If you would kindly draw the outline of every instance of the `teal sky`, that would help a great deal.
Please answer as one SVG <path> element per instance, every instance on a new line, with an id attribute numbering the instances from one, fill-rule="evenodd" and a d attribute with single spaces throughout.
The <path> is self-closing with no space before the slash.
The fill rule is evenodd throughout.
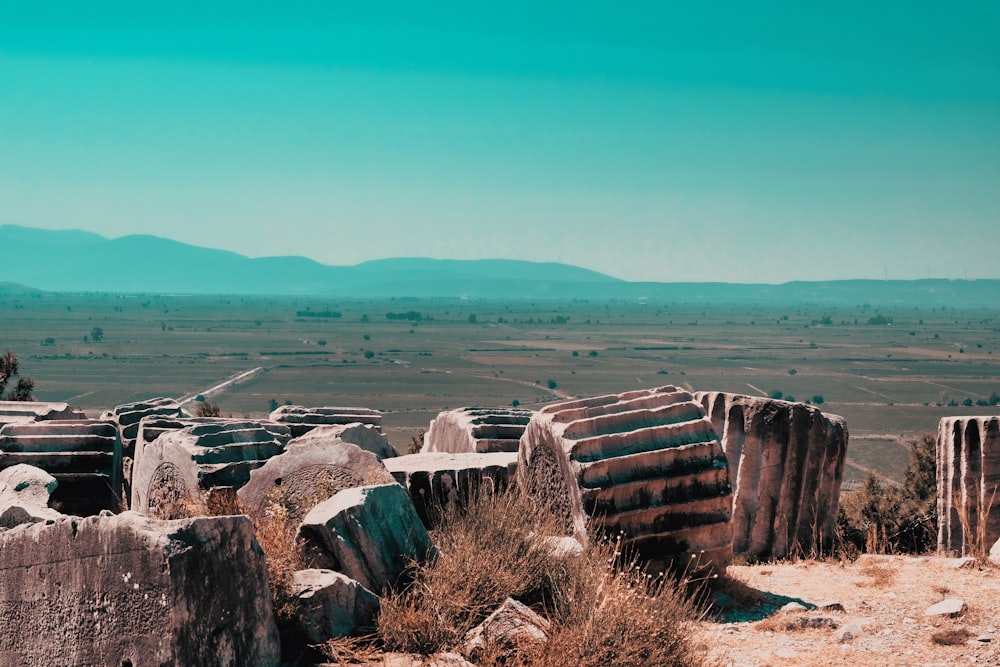
<path id="1" fill-rule="evenodd" d="M 331 264 L 352 264 L 379 257 L 512 258 L 573 263 L 631 280 L 766 282 L 847 278 L 1000 278 L 1000 3 L 907 1 L 812 3 L 790 2 L 430 2 L 19 2 L 0 0 L 0 223 L 93 231 L 109 237 L 142 232 L 253 255 L 300 254 Z"/>

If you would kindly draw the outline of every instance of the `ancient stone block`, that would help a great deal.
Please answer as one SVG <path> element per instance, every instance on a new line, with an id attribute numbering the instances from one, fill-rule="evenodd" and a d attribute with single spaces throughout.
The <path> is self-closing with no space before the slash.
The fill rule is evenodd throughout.
<path id="1" fill-rule="evenodd" d="M 184 417 L 189 416 L 173 398 L 160 397 L 137 402 L 119 405 L 101 415 L 101 419 L 113 421 L 117 423 L 122 446 L 123 496 L 130 500 L 132 496 L 131 484 L 136 456 L 135 450 L 140 421 L 145 417 L 156 416 Z"/>
<path id="2" fill-rule="evenodd" d="M 361 486 L 394 483 L 393 479 L 376 455 L 337 438 L 326 438 L 316 435 L 318 430 L 290 441 L 282 453 L 273 457 L 251 472 L 250 479 L 237 493 L 242 506 L 254 516 L 272 516 L 279 505 L 281 514 L 294 521 L 301 520 L 308 510 L 342 490 Z"/>
<path id="3" fill-rule="evenodd" d="M 0 530 L 28 523 L 33 523 L 60 518 L 60 513 L 48 507 L 49 497 L 58 484 L 55 478 L 39 468 L 23 464 L 19 464 L 0 470 Z"/>
<path id="4" fill-rule="evenodd" d="M 424 435 L 424 443 L 420 453 L 440 452 L 455 453 L 476 453 L 517 452 L 520 438 L 531 417 L 533 411 L 518 409 L 468 407 L 454 410 L 442 412 L 432 421 L 428 430 Z"/>
<path id="5" fill-rule="evenodd" d="M 704 406 L 720 439 L 728 461 L 733 488 L 733 551 L 759 558 L 782 558 L 795 553 L 809 553 L 821 543 L 827 543 L 833 538 L 848 443 L 848 428 L 843 418 L 804 404 L 721 392 L 697 392 L 695 396 Z"/>
<path id="6" fill-rule="evenodd" d="M 732 555 L 731 511 L 732 501 L 726 458 L 701 405 L 688 392 L 669 386 L 548 405 L 533 416 L 521 440 L 517 471 L 518 485 L 546 502 L 565 522 L 567 533 L 586 540 L 588 522 L 606 534 L 623 534 L 624 546 L 634 551 L 653 571 L 688 562 L 690 555 L 699 558 L 698 564 L 724 570 Z"/>
<path id="7" fill-rule="evenodd" d="M 1000 538 L 1000 439 L 1000 416 L 943 417 L 939 423 L 937 446 L 937 486 L 938 548 L 941 552 L 965 555 L 974 551 L 974 543 L 982 538 L 981 550 L 985 551 Z M 968 525 L 968 533 L 962 528 L 963 521 Z"/>
<path id="8" fill-rule="evenodd" d="M 314 566 L 337 570 L 356 580 L 368 589 L 379 594 L 395 585 L 411 561 L 421 561 L 428 557 L 433 548 L 426 530 L 420 521 L 405 490 L 396 483 L 384 485 L 359 487 L 342 491 L 312 509 L 303 520 L 298 532 L 318 559 Z"/>
<path id="9" fill-rule="evenodd" d="M 287 424 L 291 427 L 293 437 L 300 437 L 317 426 L 358 423 L 369 424 L 381 428 L 382 418 L 382 413 L 376 410 L 359 407 L 313 407 L 293 406 L 280 406 L 270 414 L 269 420 Z"/>
<path id="10" fill-rule="evenodd" d="M 314 427 L 303 435 L 295 439 L 299 442 L 306 442 L 311 440 L 324 441 L 340 441 L 356 445 L 362 449 L 373 453 L 381 459 L 393 458 L 399 455 L 389 443 L 386 437 L 377 426 L 369 424 L 355 423 L 335 425 L 323 425 Z"/>
<path id="11" fill-rule="evenodd" d="M 67 403 L 52 402 L 0 401 L 0 425 L 8 423 L 18 423 L 55 420 L 78 420 L 87 418 L 82 410 L 70 407 Z"/>
<path id="12" fill-rule="evenodd" d="M 66 517 L 0 531 L 0 664 L 32 666 L 71 665 L 82 667 L 168 665 L 240 666 L 277 664 L 280 656 L 263 553 L 255 541 L 249 519 L 239 516 L 203 518 L 168 522 L 155 521 L 129 512 L 116 516 Z"/>
<path id="13" fill-rule="evenodd" d="M 341 573 L 323 569 L 310 569 L 293 572 L 293 592 L 296 604 L 296 613 L 304 636 L 313 644 L 319 644 L 332 638 L 374 633 L 381 602 L 378 597 L 358 582 Z"/>
<path id="14" fill-rule="evenodd" d="M 59 482 L 51 501 L 60 511 L 81 516 L 95 514 L 103 510 L 119 511 L 122 491 L 122 450 L 117 427 L 112 421 L 85 420 L 57 420 L 6 424 L 0 428 L 0 469 L 19 464 L 35 466 L 53 475 Z"/>
<path id="15" fill-rule="evenodd" d="M 407 490 L 424 525 L 429 527 L 434 514 L 443 508 L 461 506 L 467 499 L 470 493 L 482 490 L 489 492 L 503 490 L 515 482 L 517 463 L 517 453 L 456 453 L 433 452 L 402 456 L 384 461 L 385 466 L 394 479 Z"/>
<path id="16" fill-rule="evenodd" d="M 268 459 L 284 451 L 284 441 L 288 434 L 283 425 L 235 419 L 192 419 L 178 421 L 192 424 L 176 430 L 164 430 L 153 441 L 137 447 L 132 489 L 132 508 L 141 513 L 158 518 L 177 518 L 206 514 L 210 504 L 223 504 L 235 506 L 235 491 L 249 481 L 251 471 L 261 466 Z M 152 423 L 164 426 L 162 420 Z"/>

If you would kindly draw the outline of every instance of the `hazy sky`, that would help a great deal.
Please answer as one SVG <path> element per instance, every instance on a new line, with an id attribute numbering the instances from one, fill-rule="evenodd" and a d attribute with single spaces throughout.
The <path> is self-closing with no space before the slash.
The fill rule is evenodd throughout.
<path id="1" fill-rule="evenodd" d="M 335 265 L 393 256 L 465 258 L 505 257 L 574 263 L 630 280 L 772 282 L 840 278 L 1000 277 L 1000 3 L 912 0 L 805 2 L 445 2 L 100 2 L 0 2 L 0 223 L 92 230 L 107 236 L 148 233 L 251 255 L 300 254 Z"/>

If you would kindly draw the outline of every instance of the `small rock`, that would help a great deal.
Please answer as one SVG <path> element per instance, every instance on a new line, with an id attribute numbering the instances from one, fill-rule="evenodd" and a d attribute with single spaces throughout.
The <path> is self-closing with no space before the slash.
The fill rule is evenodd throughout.
<path id="1" fill-rule="evenodd" d="M 550 622 L 537 614 L 525 605 L 511 598 L 507 598 L 504 603 L 478 626 L 467 633 L 463 650 L 466 656 L 472 657 L 482 652 L 487 646 L 514 651 L 521 647 L 546 643 L 548 639 L 548 632 L 550 628 Z"/>
<path id="2" fill-rule="evenodd" d="M 836 612 L 847 613 L 842 603 L 838 601 L 827 601 L 819 604 L 818 607 L 819 610 L 830 612 Z"/>
<path id="3" fill-rule="evenodd" d="M 838 641 L 841 643 L 847 643 L 863 635 L 864 633 L 862 626 L 858 623 L 851 623 L 842 627 L 837 634 Z"/>
<path id="4" fill-rule="evenodd" d="M 562 537 L 552 536 L 542 539 L 545 546 L 549 548 L 551 555 L 555 558 L 575 558 L 583 555 L 583 546 L 580 541 L 571 536 L 564 536 Z"/>
<path id="5" fill-rule="evenodd" d="M 778 612 L 791 613 L 795 613 L 807 611 L 807 607 L 797 602 L 789 602 L 780 608 Z"/>
<path id="6" fill-rule="evenodd" d="M 977 637 L 975 641 L 979 643 L 990 643 L 992 640 L 992 636 L 991 638 L 988 634 L 984 634 Z"/>
<path id="7" fill-rule="evenodd" d="M 786 659 L 797 659 L 799 656 L 798 652 L 790 649 L 780 649 L 775 651 L 774 655 L 779 658 Z"/>
<path id="8" fill-rule="evenodd" d="M 955 617 L 967 612 L 967 605 L 961 598 L 948 598 L 928 608 L 924 611 L 925 616 L 942 616 Z"/>
<path id="9" fill-rule="evenodd" d="M 456 653 L 450 652 L 444 652 L 435 654 L 429 657 L 426 662 L 420 662 L 421 667 L 473 667 L 473 665 L 462 656 Z"/>
<path id="10" fill-rule="evenodd" d="M 962 558 L 951 559 L 949 566 L 955 569 L 970 569 L 975 567 L 976 563 L 976 559 L 972 557 L 964 557 Z"/>

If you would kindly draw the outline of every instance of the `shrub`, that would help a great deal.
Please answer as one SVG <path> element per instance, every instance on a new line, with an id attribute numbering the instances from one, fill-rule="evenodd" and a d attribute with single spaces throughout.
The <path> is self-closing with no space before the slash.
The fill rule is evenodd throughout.
<path id="1" fill-rule="evenodd" d="M 908 442 L 910 459 L 906 468 L 902 485 L 894 487 L 869 473 L 861 489 L 844 495 L 841 500 L 838 518 L 839 542 L 842 550 L 872 553 L 922 553 L 936 549 L 937 531 L 936 498 L 936 435 L 926 433 L 922 438 Z"/>
<path id="2" fill-rule="evenodd" d="M 197 411 L 197 417 L 220 417 L 221 413 L 220 409 L 217 405 L 203 399 L 199 404 Z"/>
<path id="3" fill-rule="evenodd" d="M 429 654 L 452 647 L 508 597 L 516 598 L 547 616 L 553 625 L 546 645 L 515 655 L 485 656 L 478 664 L 534 665 L 700 665 L 705 663 L 688 641 L 690 624 L 700 616 L 683 587 L 668 577 L 649 578 L 632 564 L 622 559 L 619 544 L 606 542 L 586 548 L 580 556 L 554 552 L 544 536 L 562 534 L 561 528 L 549 512 L 540 511 L 532 499 L 514 490 L 494 495 L 474 494 L 465 511 L 448 511 L 432 534 L 439 553 L 430 562 L 414 567 L 412 585 L 403 591 L 383 598 L 378 631 L 386 649 Z"/>

